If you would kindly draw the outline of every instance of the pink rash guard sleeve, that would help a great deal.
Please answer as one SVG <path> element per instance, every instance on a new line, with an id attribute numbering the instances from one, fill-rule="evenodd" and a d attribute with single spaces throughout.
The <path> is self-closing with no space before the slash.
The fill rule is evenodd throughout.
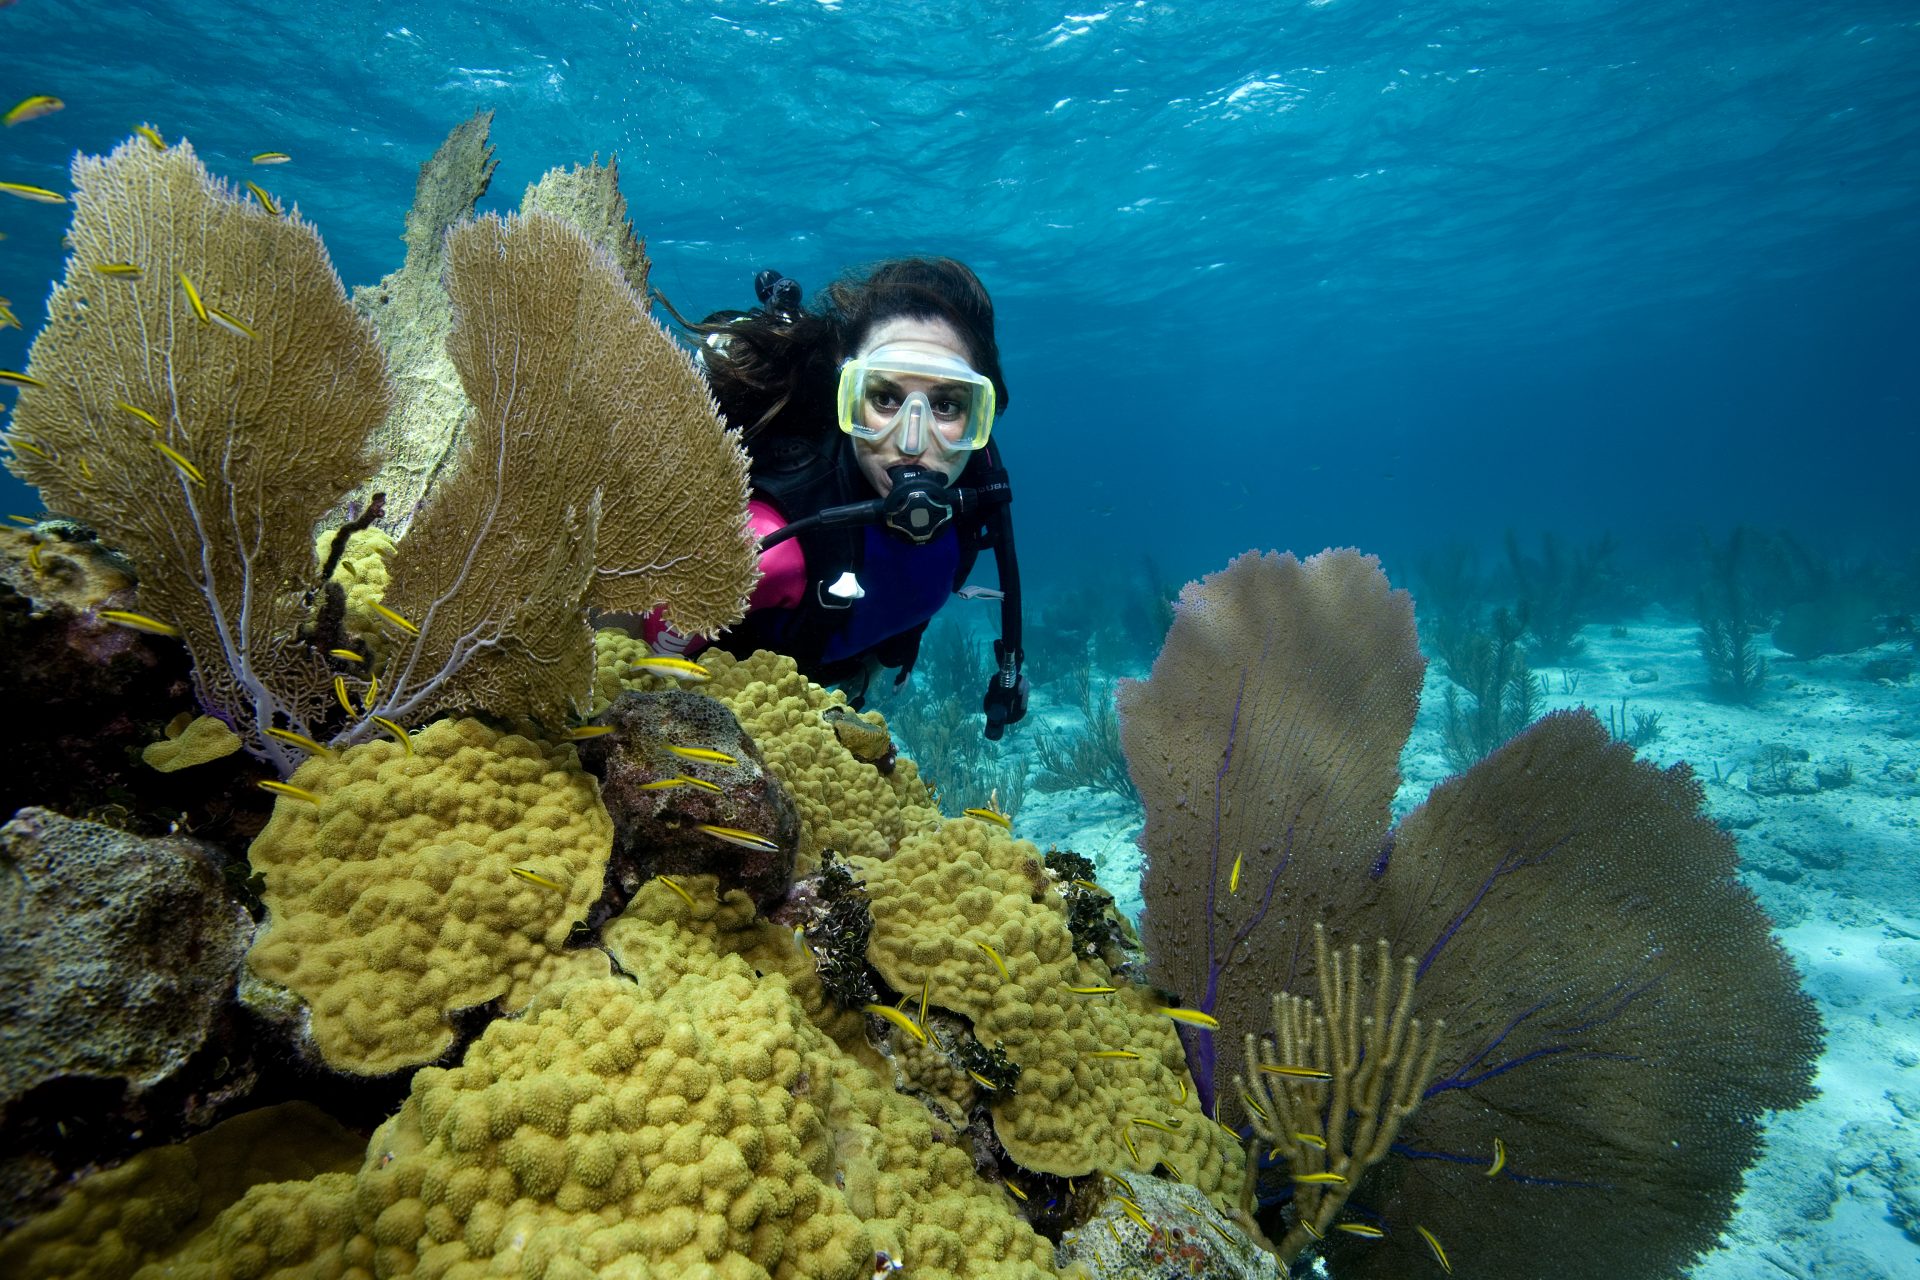
<path id="1" fill-rule="evenodd" d="M 766 608 L 794 608 L 805 598 L 806 564 L 799 539 L 789 539 L 759 554 L 759 566 L 762 575 L 750 596 L 748 607 L 750 613 Z M 667 652 L 690 656 L 711 643 L 707 637 L 685 637 L 667 628 L 658 610 L 646 616 L 640 630 L 641 638 L 657 652 Z M 761 539 L 788 524 L 785 518 L 769 504 L 756 499 L 749 503 L 749 524 L 755 539 Z"/>

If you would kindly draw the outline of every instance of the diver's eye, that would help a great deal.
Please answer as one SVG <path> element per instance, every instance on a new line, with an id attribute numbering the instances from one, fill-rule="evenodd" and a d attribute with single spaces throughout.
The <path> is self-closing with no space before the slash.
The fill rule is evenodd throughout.
<path id="1" fill-rule="evenodd" d="M 944 397 L 934 403 L 933 408 L 937 417 L 950 420 L 964 417 L 968 411 L 968 403 L 963 399 L 952 397 Z"/>
<path id="2" fill-rule="evenodd" d="M 869 389 L 866 399 L 869 405 L 879 411 L 890 414 L 898 410 L 903 400 L 896 389 L 888 387 L 875 387 Z"/>

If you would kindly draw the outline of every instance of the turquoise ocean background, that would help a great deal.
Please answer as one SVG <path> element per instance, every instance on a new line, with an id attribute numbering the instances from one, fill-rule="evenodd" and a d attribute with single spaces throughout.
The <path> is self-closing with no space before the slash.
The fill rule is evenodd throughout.
<path id="1" fill-rule="evenodd" d="M 1703 1278 L 1920 1276 L 1920 782 L 1920 708 L 1910 623 L 1920 599 L 1920 8 L 1904 3 L 1507 2 L 1099 3 L 750 2 L 481 4 L 17 3 L 0 8 L 0 109 L 34 93 L 60 96 L 64 111 L 0 132 L 0 180 L 64 189 L 72 154 L 106 152 L 142 121 L 193 144 L 213 172 L 260 181 L 317 226 L 349 287 L 395 270 L 416 170 L 456 123 L 489 107 L 500 166 L 483 208 L 508 209 L 546 168 L 613 154 L 659 290 L 687 315 L 751 305 L 753 272 L 775 266 L 813 291 L 845 268 L 903 252 L 947 253 L 973 265 L 995 296 L 1012 406 L 996 429 L 1012 469 L 1036 683 L 1035 713 L 979 771 L 1033 780 L 1022 823 L 1095 856 L 1108 884 L 1138 876 L 1138 812 L 1120 787 L 1043 786 L 1042 742 L 1084 728 L 1057 664 L 1059 601 L 1152 614 L 1138 597 L 1218 569 L 1242 550 L 1361 546 L 1417 595 L 1452 547 L 1478 557 L 1486 604 L 1512 597 L 1503 537 L 1535 556 L 1614 538 L 1609 587 L 1584 616 L 1584 645 L 1541 670 L 1546 704 L 1658 711 L 1649 756 L 1692 763 L 1829 1023 L 1818 1101 L 1778 1123 L 1724 1248 L 1695 1270 Z M 1711 696 L 1692 607 L 1706 555 L 1740 526 L 1760 531 L 1823 586 L 1774 603 L 1820 611 L 1841 582 L 1874 619 L 1860 645 L 1816 654 L 1774 648 L 1764 698 L 1734 706 Z M 64 259 L 65 208 L 0 201 L 0 287 L 26 328 L 0 331 L 0 368 L 21 369 Z M 1437 662 L 1405 767 L 1409 805 L 1446 773 Z M 937 629 L 920 682 L 977 690 L 984 674 L 948 670 L 967 636 Z M 1096 661 L 1093 684 L 1143 672 L 1152 652 L 1075 636 Z M 0 511 L 37 512 L 32 492 L 0 476 Z M 985 633 L 991 615 L 958 603 L 946 612 Z M 248 165 L 264 149 L 294 157 L 272 170 Z"/>

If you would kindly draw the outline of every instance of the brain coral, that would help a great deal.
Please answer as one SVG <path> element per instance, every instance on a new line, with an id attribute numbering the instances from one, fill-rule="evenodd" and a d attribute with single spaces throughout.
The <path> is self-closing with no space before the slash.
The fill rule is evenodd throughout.
<path id="1" fill-rule="evenodd" d="M 844 698 L 807 681 L 790 658 L 761 650 L 742 660 L 723 651 L 707 650 L 698 659 L 713 675 L 700 689 L 727 704 L 748 734 L 761 746 L 771 771 L 786 787 L 801 810 L 802 832 L 796 868 L 800 875 L 816 870 L 822 849 L 881 857 L 911 831 L 926 829 L 939 821 L 938 809 L 911 760 L 900 760 L 889 775 L 858 759 L 841 742 L 823 714 L 829 707 L 845 707 Z"/>
<path id="2" fill-rule="evenodd" d="M 599 896 L 612 842 L 612 825 L 571 746 L 543 744 L 469 720 L 437 721 L 403 744 L 382 739 L 305 762 L 290 781 L 319 802 L 285 796 L 249 853 L 263 879 L 269 919 L 248 957 L 257 976 L 297 993 L 311 1011 L 313 1040 L 326 1062 L 338 1069 L 373 1075 L 432 1060 L 454 1041 L 450 1013 L 500 998 L 508 1012 L 524 1007 L 538 988 L 561 977 L 608 973 L 603 951 L 565 949 L 570 932 Z"/>
<path id="3" fill-rule="evenodd" d="M 1015 1088 L 994 1102 L 995 1130 L 1008 1154 L 1027 1169 L 1076 1177 L 1098 1169 L 1148 1171 L 1161 1164 L 1213 1196 L 1236 1196 L 1243 1173 L 1239 1139 L 1203 1115 L 1173 1023 L 1143 990 L 1116 979 L 1102 960 L 1076 956 L 1065 905 L 1033 846 L 984 821 L 961 817 L 905 839 L 891 859 L 858 863 L 870 896 L 874 922 L 868 959 L 897 991 L 917 994 L 927 982 L 929 1003 L 966 1015 L 984 1047 L 999 1045 L 1022 1070 Z M 1073 988 L 1119 988 L 1110 992 L 1076 993 Z"/>

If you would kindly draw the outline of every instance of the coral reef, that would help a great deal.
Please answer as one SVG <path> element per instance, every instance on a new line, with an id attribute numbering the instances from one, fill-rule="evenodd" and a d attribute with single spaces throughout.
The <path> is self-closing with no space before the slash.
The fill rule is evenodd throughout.
<path id="1" fill-rule="evenodd" d="M 746 525 L 746 463 L 691 360 L 650 316 L 624 265 L 569 222 L 546 212 L 465 222 L 438 236 L 484 183 L 484 172 L 433 198 L 411 229 L 416 249 L 445 256 L 446 356 L 471 408 L 450 462 L 441 438 L 421 466 L 438 476 L 421 510 L 395 514 L 407 533 L 385 558 L 388 582 L 375 610 L 390 644 L 365 655 L 351 648 L 343 588 L 309 570 L 316 527 L 357 505 L 356 522 L 385 513 L 383 496 L 345 502 L 377 469 L 376 431 L 389 422 L 393 391 L 374 328 L 350 307 L 314 230 L 210 178 L 186 142 L 161 150 L 136 137 L 105 158 L 76 159 L 72 259 L 35 346 L 11 431 L 9 467 L 59 509 L 85 517 L 139 568 L 141 626 L 185 639 L 202 709 L 225 720 L 252 753 L 291 773 L 300 755 L 270 729 L 344 745 L 445 712 L 480 708 L 560 726 L 588 700 L 594 672 L 587 608 L 644 612 L 660 605 L 682 630 L 709 633 L 739 618 L 758 570 Z M 483 123 L 450 146 L 463 153 L 485 149 Z M 86 263 L 127 263 L 133 272 L 104 279 Z M 454 412 L 449 393 L 406 418 Z M 607 185 L 612 171 L 596 168 L 576 186 Z M 444 382 L 435 343 L 424 379 Z"/>
<path id="2" fill-rule="evenodd" d="M 767 770 L 759 750 L 725 706 L 710 697 L 676 690 L 625 693 L 595 720 L 615 732 L 579 744 L 582 765 L 597 778 L 615 833 L 612 879 L 625 899 L 654 874 L 715 875 L 725 888 L 740 888 L 765 906 L 783 899 L 791 883 L 800 820 L 785 787 Z M 686 758 L 675 752 L 716 753 L 725 759 Z"/>
<path id="3" fill-rule="evenodd" d="M 171 1258 L 254 1186 L 329 1174 L 342 1175 L 360 1164 L 365 1143 L 317 1109 L 300 1102 L 244 1113 L 180 1144 L 149 1149 L 118 1167 L 91 1175 L 73 1188 L 57 1208 L 0 1240 L 0 1272 L 19 1280 L 122 1280 L 135 1274 L 151 1278 L 159 1268 L 142 1265 Z"/>
<path id="4" fill-rule="evenodd" d="M 0 1107 L 10 1106 L 36 1085 L 64 1077 L 118 1080 L 133 1094 L 150 1088 L 177 1071 L 203 1043 L 220 1007 L 230 995 L 254 928 L 252 920 L 225 897 L 217 864 L 191 839 L 143 839 L 109 827 L 29 807 L 0 829 L 0 912 L 8 921 L 9 944 L 0 954 Z"/>
<path id="5" fill-rule="evenodd" d="M 394 394 L 390 411 L 371 436 L 381 460 L 379 468 L 339 504 L 326 523 L 336 526 L 365 510 L 376 494 L 385 494 L 387 530 L 396 536 L 404 533 L 458 453 L 467 401 L 445 345 L 453 317 L 444 281 L 446 231 L 472 216 L 476 202 L 487 191 L 498 162 L 488 138 L 494 113 L 483 109 L 454 129 L 418 173 L 414 199 L 405 220 L 406 253 L 402 266 L 375 285 L 355 288 L 352 306 L 376 328 L 390 369 Z"/>
<path id="6" fill-rule="evenodd" d="M 1206 1192 L 1237 1196 L 1240 1180 L 1238 1139 L 1208 1119 L 1191 1085 L 1175 1026 L 1148 993 L 1118 981 L 1102 960 L 1077 954 L 1065 903 L 1041 863 L 1038 850 L 988 822 L 963 817 L 908 837 L 886 861 L 853 861 L 869 888 L 874 924 L 868 957 L 890 985 L 913 1000 L 963 1014 L 982 1046 L 999 1047 L 1020 1071 L 1016 1088 L 992 1099 L 995 1131 L 1011 1159 L 1029 1170 L 1078 1177 L 1102 1169 L 1147 1172 L 1162 1164 Z"/>
<path id="7" fill-rule="evenodd" d="M 311 1038 L 320 1057 L 334 1069 L 374 1075 L 433 1060 L 455 1041 L 451 1013 L 497 1000 L 510 1012 L 524 1006 L 539 987 L 560 977 L 607 973 L 604 952 L 566 948 L 574 926 L 600 897 L 612 839 L 611 824 L 571 745 L 549 746 L 466 719 L 436 722 L 403 742 L 382 740 L 311 758 L 291 778 L 300 795 L 283 795 L 248 856 L 263 879 L 268 919 L 247 960 L 254 974 L 297 995 L 309 1013 Z"/>
<path id="8" fill-rule="evenodd" d="M 1118 730 L 1089 674 L 1077 690 L 1090 735 L 1052 771 L 1137 788 L 1145 807 L 1152 987 L 1135 980 L 1139 949 L 1085 860 L 1014 836 L 1025 758 L 961 757 L 950 685 L 904 739 L 950 767 L 967 816 L 947 820 L 886 719 L 806 681 L 787 657 L 714 653 L 662 676 L 642 643 L 593 622 L 658 610 L 683 632 L 714 633 L 739 617 L 756 576 L 744 460 L 691 359 L 649 315 L 648 264 L 609 163 L 548 173 L 512 217 L 470 216 L 495 167 L 482 112 L 421 171 L 402 271 L 348 303 L 311 225 L 210 178 L 189 146 L 135 142 L 75 163 L 74 256 L 23 377 L 9 466 L 72 514 L 0 537 L 0 671 L 71 714 L 32 740 L 89 768 L 11 771 L 9 787 L 159 829 L 213 815 L 224 847 L 136 836 L 29 808 L 0 834 L 11 917 L 0 1099 L 22 1113 L 74 1078 L 120 1100 L 62 1142 L 0 1165 L 12 1215 L 85 1165 L 121 1160 L 0 1241 L 0 1268 L 28 1276 L 876 1276 L 1276 1275 L 1311 1250 L 1347 1280 L 1461 1266 L 1549 1270 L 1569 1280 L 1681 1266 L 1716 1236 L 1756 1144 L 1755 1117 L 1805 1098 L 1819 1028 L 1685 771 L 1641 764 L 1588 715 L 1551 715 L 1490 752 L 1394 827 L 1390 807 L 1423 673 L 1407 599 L 1358 553 L 1246 558 L 1183 593 L 1151 680 L 1123 685 Z M 1577 596 L 1551 543 L 1540 564 L 1512 553 L 1521 586 L 1553 604 L 1553 644 L 1574 645 Z M 327 1100 L 374 1131 L 364 1142 L 307 1108 L 250 1113 L 180 1144 L 130 1152 L 212 1124 L 247 1094 Z M 1508 619 L 1485 669 L 1483 707 L 1503 711 L 1520 625 Z M 238 750 L 277 769 L 271 818 L 246 850 L 251 767 Z M 956 680 L 979 653 L 952 627 L 942 668 Z"/>
<path id="9" fill-rule="evenodd" d="M 23 388 L 10 431 L 12 472 L 39 489 L 48 508 L 82 517 L 138 568 L 140 611 L 180 633 L 191 657 L 202 708 L 220 712 L 260 755 L 275 756 L 259 729 L 281 723 L 305 727 L 321 720 L 331 700 L 327 660 L 297 638 L 308 609 L 297 587 L 309 558 L 313 525 L 368 465 L 364 442 L 389 403 L 385 367 L 371 328 L 355 315 L 314 229 L 295 214 L 277 218 L 238 190 L 209 177 L 188 143 L 157 150 L 135 137 L 106 157 L 76 157 L 69 270 L 52 294 L 47 325 L 34 339 L 28 369 L 40 385 Z M 93 263 L 132 263 L 138 275 L 109 279 L 93 272 Z"/>
<path id="10" fill-rule="evenodd" d="M 729 706 L 747 733 L 762 746 L 768 768 L 786 788 L 800 811 L 801 829 L 795 872 L 805 875 L 818 868 L 822 853 L 829 848 L 845 855 L 883 856 L 909 833 L 939 819 L 932 797 L 912 762 L 903 760 L 887 775 L 856 756 L 840 740 L 825 712 L 845 705 L 843 698 L 805 680 L 791 659 L 762 650 L 742 660 L 718 650 L 703 652 L 700 660 L 712 676 L 700 689 Z"/>
<path id="11" fill-rule="evenodd" d="M 184 712 L 168 725 L 165 738 L 148 745 L 141 753 L 142 761 L 159 772 L 169 773 L 230 756 L 241 748 L 241 739 L 229 729 L 223 721 L 211 716 L 195 716 Z"/>
<path id="12" fill-rule="evenodd" d="M 1280 1280 L 1285 1273 L 1275 1256 L 1253 1240 L 1237 1220 L 1223 1215 L 1197 1188 L 1175 1181 L 1140 1174 L 1122 1181 L 1101 1179 L 1104 1195 L 1090 1217 L 1063 1233 L 1062 1259 L 1083 1262 L 1099 1278 L 1163 1277 L 1167 1280 Z"/>
<path id="13" fill-rule="evenodd" d="M 1245 1071 L 1273 993 L 1314 993 L 1321 980 L 1312 931 L 1324 927 L 1331 950 L 1381 945 L 1414 960 L 1411 1010 L 1437 1039 L 1432 1080 L 1415 1100 L 1395 1086 L 1400 1136 L 1370 1171 L 1354 1157 L 1346 1220 L 1319 1247 L 1342 1276 L 1391 1276 L 1434 1262 L 1438 1240 L 1462 1267 L 1492 1267 L 1524 1252 L 1530 1268 L 1573 1278 L 1675 1270 L 1716 1240 L 1758 1145 L 1757 1117 L 1806 1100 L 1821 1033 L 1815 1012 L 1753 898 L 1736 880 L 1734 843 L 1700 813 L 1701 790 L 1684 765 L 1663 771 L 1638 760 L 1588 712 L 1553 713 L 1435 792 L 1394 830 L 1389 809 L 1421 671 L 1407 604 L 1369 559 L 1345 550 L 1309 559 L 1249 555 L 1183 593 L 1178 620 L 1150 680 L 1122 692 L 1128 751 L 1148 806 L 1147 939 L 1155 980 L 1216 1015 L 1230 1035 L 1188 1042 L 1203 1088 Z M 1314 1204 L 1285 1183 L 1272 1188 L 1268 1225 L 1289 1231 Z M 1329 1099 L 1317 1130 L 1333 1148 L 1342 1068 L 1328 1064 Z M 1374 1035 L 1388 1018 L 1386 983 L 1375 983 Z M 1221 1116 L 1238 1125 L 1248 1117 L 1240 1098 L 1222 1098 Z M 1348 1040 L 1361 1001 L 1347 996 Z"/>

